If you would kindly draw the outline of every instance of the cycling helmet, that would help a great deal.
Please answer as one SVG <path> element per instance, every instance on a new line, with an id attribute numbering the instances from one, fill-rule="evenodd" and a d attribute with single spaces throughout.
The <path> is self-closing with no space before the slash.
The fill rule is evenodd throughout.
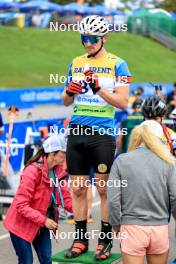
<path id="1" fill-rule="evenodd" d="M 145 118 L 150 119 L 158 117 L 162 117 L 166 114 L 167 110 L 167 107 L 165 101 L 160 98 L 161 97 L 154 95 L 156 96 L 151 96 L 145 99 L 142 105 L 142 114 L 143 114 Z"/>
<path id="2" fill-rule="evenodd" d="M 82 35 L 86 35 L 103 36 L 107 34 L 109 30 L 108 25 L 106 21 L 103 17 L 96 15 L 90 15 L 92 16 L 88 16 L 82 19 L 79 26 L 79 30 Z"/>

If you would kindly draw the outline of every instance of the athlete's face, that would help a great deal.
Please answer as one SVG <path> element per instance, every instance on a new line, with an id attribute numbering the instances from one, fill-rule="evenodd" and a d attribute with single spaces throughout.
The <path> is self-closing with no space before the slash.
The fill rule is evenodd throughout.
<path id="1" fill-rule="evenodd" d="M 100 39 L 97 43 L 93 44 L 92 44 L 89 42 L 85 43 L 84 45 L 86 52 L 90 55 L 95 53 L 100 49 L 101 45 L 101 41 Z"/>
<path id="2" fill-rule="evenodd" d="M 106 41 L 106 37 L 89 36 L 88 35 L 88 38 L 86 35 L 87 39 L 85 37 L 85 42 L 83 36 L 82 38 L 82 42 L 85 48 L 86 52 L 90 55 L 95 53 L 101 48 L 102 42 L 102 40 L 104 44 Z"/>

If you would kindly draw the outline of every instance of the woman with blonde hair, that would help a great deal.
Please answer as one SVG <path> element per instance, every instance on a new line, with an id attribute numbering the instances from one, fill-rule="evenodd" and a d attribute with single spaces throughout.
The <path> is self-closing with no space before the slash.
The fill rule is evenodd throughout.
<path id="1" fill-rule="evenodd" d="M 176 176 L 175 159 L 162 141 L 163 130 L 161 125 L 157 122 L 153 120 L 147 120 L 133 130 L 128 153 L 122 154 L 115 160 L 111 169 L 110 178 L 111 182 L 126 180 L 127 184 L 123 187 L 119 188 L 114 185 L 108 188 L 108 199 L 110 223 L 116 232 L 126 232 L 126 239 L 121 240 L 121 247 L 123 264 L 143 264 L 146 256 L 148 264 L 167 264 L 169 245 L 168 224 L 171 212 L 174 212 L 176 208 Z"/>

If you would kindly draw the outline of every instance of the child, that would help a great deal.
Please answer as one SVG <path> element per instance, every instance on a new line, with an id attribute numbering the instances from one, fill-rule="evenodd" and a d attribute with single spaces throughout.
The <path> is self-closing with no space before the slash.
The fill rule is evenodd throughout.
<path id="1" fill-rule="evenodd" d="M 63 169 L 63 165 L 65 161 L 66 143 L 64 135 L 53 135 L 45 140 L 43 144 L 34 157 L 29 160 L 21 175 L 21 181 L 14 199 L 8 211 L 4 221 L 4 225 L 10 233 L 11 240 L 20 264 L 32 264 L 33 260 L 32 249 L 31 245 L 33 245 L 38 257 L 40 263 L 51 264 L 51 242 L 49 230 L 56 230 L 58 225 L 58 205 L 64 205 L 65 209 L 72 213 L 72 205 L 70 196 L 66 184 L 61 184 L 59 189 L 55 185 L 51 183 L 50 179 L 56 180 L 56 176 L 61 180 L 65 173 Z"/>

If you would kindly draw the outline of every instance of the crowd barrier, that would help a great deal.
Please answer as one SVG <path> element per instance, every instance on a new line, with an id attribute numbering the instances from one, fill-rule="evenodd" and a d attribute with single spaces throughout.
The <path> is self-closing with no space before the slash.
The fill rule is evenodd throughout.
<path id="1" fill-rule="evenodd" d="M 30 108 L 31 108 L 35 106 L 46 104 L 57 104 L 62 105 L 61 96 L 62 91 L 63 93 L 63 87 L 57 87 L 55 88 L 47 87 L 45 88 L 35 88 L 15 89 L 4 89 L 0 90 L 0 106 L 6 107 L 10 107 L 12 105 L 16 105 L 19 109 Z"/>

